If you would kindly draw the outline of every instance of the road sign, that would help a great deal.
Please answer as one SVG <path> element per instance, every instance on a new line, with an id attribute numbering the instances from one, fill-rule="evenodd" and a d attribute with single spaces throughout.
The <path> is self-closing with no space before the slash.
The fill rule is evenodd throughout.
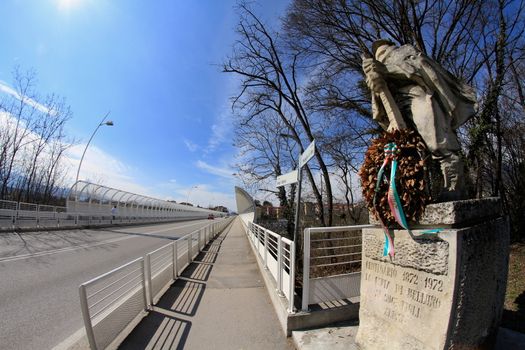
<path id="1" fill-rule="evenodd" d="M 298 170 L 294 170 L 290 172 L 277 177 L 276 183 L 276 187 L 281 187 L 290 184 L 296 183 L 298 180 Z"/>
<path id="2" fill-rule="evenodd" d="M 305 165 L 314 155 L 315 151 L 315 141 L 314 139 L 311 143 L 301 155 L 299 161 L 299 167 L 301 167 Z"/>

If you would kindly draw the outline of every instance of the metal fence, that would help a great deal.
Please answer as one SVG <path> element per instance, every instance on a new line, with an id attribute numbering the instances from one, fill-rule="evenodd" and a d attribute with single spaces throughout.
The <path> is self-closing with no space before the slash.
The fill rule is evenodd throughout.
<path id="1" fill-rule="evenodd" d="M 141 257 L 91 280 L 83 284 L 79 288 L 81 307 L 87 336 L 92 349 L 103 349 L 109 346 L 115 338 L 119 334 L 135 319 L 141 315 L 147 308 L 146 287 L 146 280 L 144 258 Z"/>
<path id="2" fill-rule="evenodd" d="M 145 312 L 153 306 L 179 275 L 193 260 L 210 240 L 222 231 L 234 218 L 227 218 L 210 224 L 186 235 L 149 253 L 143 258 L 139 258 L 87 282 L 79 286 L 80 301 L 87 335 L 91 349 L 103 349 L 116 344 L 112 344 L 123 330 L 139 320 L 146 314 Z"/>
<path id="3" fill-rule="evenodd" d="M 308 311 L 308 305 L 352 298 L 360 295 L 360 280 L 362 245 L 362 229 L 372 227 L 376 225 L 356 225 L 352 226 L 305 228 L 304 235 L 303 278 L 302 311 Z"/>
<path id="4" fill-rule="evenodd" d="M 250 221 L 242 221 L 252 245 L 258 254 L 257 258 L 261 261 L 263 265 L 271 274 L 276 282 L 276 291 L 279 296 L 288 298 L 288 313 L 294 313 L 295 266 L 294 263 L 295 259 L 294 242 Z"/>
<path id="5" fill-rule="evenodd" d="M 184 211 L 144 212 L 137 212 L 133 214 L 129 211 L 127 216 L 122 211 L 112 216 L 107 209 L 106 215 L 99 213 L 77 211 L 75 212 L 67 211 L 66 207 L 58 206 L 40 205 L 32 203 L 17 202 L 4 200 L 0 200 L 0 229 L 7 230 L 17 229 L 46 228 L 56 228 L 90 226 L 99 226 L 121 224 L 148 223 L 208 218 L 209 212 L 199 211 L 192 212 L 191 210 Z"/>

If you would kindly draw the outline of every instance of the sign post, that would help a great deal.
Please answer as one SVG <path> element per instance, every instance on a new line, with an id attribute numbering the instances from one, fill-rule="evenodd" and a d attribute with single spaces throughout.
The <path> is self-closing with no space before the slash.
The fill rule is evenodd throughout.
<path id="1" fill-rule="evenodd" d="M 288 184 L 298 183 L 297 190 L 296 210 L 295 214 L 294 237 L 293 235 L 294 249 L 294 256 L 296 256 L 295 252 L 297 248 L 297 240 L 299 229 L 300 209 L 300 205 L 302 185 L 302 169 L 315 154 L 315 139 L 310 144 L 299 157 L 299 163 L 298 169 L 283 175 L 277 177 L 277 182 L 276 186 L 281 187 Z M 291 299 L 293 300 L 293 293 Z M 293 301 L 290 303 L 293 305 Z"/>
<path id="2" fill-rule="evenodd" d="M 300 209 L 300 205 L 302 185 L 302 169 L 315 154 L 315 141 L 314 139 L 299 157 L 299 164 L 298 169 L 294 170 L 290 172 L 277 177 L 276 187 L 281 187 L 289 184 L 298 183 L 297 194 L 295 220 L 294 238 L 294 242 L 297 242 L 297 239 L 299 227 Z"/>

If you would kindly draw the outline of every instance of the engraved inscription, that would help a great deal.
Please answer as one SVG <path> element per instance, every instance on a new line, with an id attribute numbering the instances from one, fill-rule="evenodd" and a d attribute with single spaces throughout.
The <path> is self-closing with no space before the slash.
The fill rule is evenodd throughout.
<path id="1" fill-rule="evenodd" d="M 408 313 L 412 316 L 416 318 L 420 318 L 420 310 L 421 310 L 419 306 L 403 301 L 401 301 L 401 308 L 404 313 Z"/>
<path id="2" fill-rule="evenodd" d="M 365 265 L 367 270 L 368 271 L 383 275 L 384 276 L 391 277 L 395 278 L 397 275 L 397 270 L 394 266 L 390 266 L 370 261 L 366 261 Z"/>
<path id="3" fill-rule="evenodd" d="M 403 281 L 416 285 L 418 284 L 418 275 L 417 275 L 413 273 L 407 272 L 403 272 Z"/>
<path id="4" fill-rule="evenodd" d="M 426 273 L 409 269 L 391 264 L 366 260 L 364 263 L 363 277 L 365 282 L 365 290 L 377 312 L 387 319 L 408 325 L 412 325 L 419 320 L 427 319 L 438 309 L 443 305 L 444 281 L 442 275 L 430 275 Z"/>
<path id="5" fill-rule="evenodd" d="M 442 292 L 443 290 L 443 281 L 439 279 L 430 277 L 426 277 L 424 280 L 425 289 L 426 288 L 432 290 L 437 290 L 435 291 Z"/>
<path id="6" fill-rule="evenodd" d="M 384 316 L 386 316 L 388 318 L 398 322 L 402 322 L 403 320 L 403 315 L 399 312 L 390 308 L 386 307 L 384 311 Z"/>
<path id="7" fill-rule="evenodd" d="M 439 298 L 435 296 L 424 293 L 410 288 L 408 288 L 407 296 L 411 299 L 417 302 L 435 309 L 440 307 L 441 306 L 441 302 Z"/>
<path id="8" fill-rule="evenodd" d="M 379 287 L 384 289 L 388 289 L 390 285 L 390 281 L 380 277 L 375 277 L 375 285 Z"/>

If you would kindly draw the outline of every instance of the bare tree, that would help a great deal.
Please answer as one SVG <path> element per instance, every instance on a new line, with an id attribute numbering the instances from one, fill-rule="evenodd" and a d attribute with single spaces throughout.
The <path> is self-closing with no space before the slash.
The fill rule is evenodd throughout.
<path id="1" fill-rule="evenodd" d="M 302 88 L 298 81 L 297 61 L 299 53 L 286 54 L 281 47 L 276 34 L 272 34 L 253 12 L 245 5 L 239 5 L 240 19 L 237 31 L 240 38 L 236 43 L 232 56 L 223 66 L 223 72 L 236 74 L 242 78 L 240 93 L 234 100 L 233 106 L 247 115 L 246 122 L 249 123 L 252 119 L 262 117 L 264 113 L 269 111 L 280 117 L 292 138 L 296 141 L 300 152 L 304 151 L 304 144 L 314 141 L 314 132 L 312 128 L 311 119 L 302 102 Z M 332 213 L 333 209 L 331 185 L 327 167 L 321 154 L 317 149 L 315 156 L 323 175 L 326 185 L 328 208 L 328 226 L 332 221 Z M 305 166 L 307 176 L 320 209 L 319 218 L 322 224 L 326 223 L 322 198 L 309 167 Z"/>
<path id="2" fill-rule="evenodd" d="M 41 99 L 35 91 L 36 74 L 32 71 L 23 73 L 17 66 L 14 71 L 14 89 L 1 100 L 0 105 L 3 126 L 0 133 L 0 182 L 1 190 L 0 195 L 2 199 L 8 198 L 20 201 L 38 202 L 51 202 L 57 187 L 61 186 L 60 180 L 64 171 L 60 161 L 63 157 L 65 151 L 71 144 L 66 141 L 64 126 L 71 116 L 70 108 L 66 105 L 64 100 L 53 94 Z"/>
<path id="3" fill-rule="evenodd" d="M 296 148 L 283 138 L 276 136 L 287 131 L 287 127 L 279 117 L 267 111 L 260 117 L 245 123 L 245 118 L 250 117 L 243 115 L 238 116 L 238 127 L 235 131 L 235 145 L 240 149 L 239 161 L 237 168 L 248 187 L 255 185 L 256 190 L 274 194 L 279 200 L 280 206 L 285 210 L 284 217 L 288 219 L 287 234 L 293 234 L 293 213 L 292 208 L 294 204 L 295 185 L 292 186 L 291 191 L 287 192 L 285 186 L 274 190 L 275 178 L 292 168 L 296 167 L 296 163 L 293 157 Z"/>

